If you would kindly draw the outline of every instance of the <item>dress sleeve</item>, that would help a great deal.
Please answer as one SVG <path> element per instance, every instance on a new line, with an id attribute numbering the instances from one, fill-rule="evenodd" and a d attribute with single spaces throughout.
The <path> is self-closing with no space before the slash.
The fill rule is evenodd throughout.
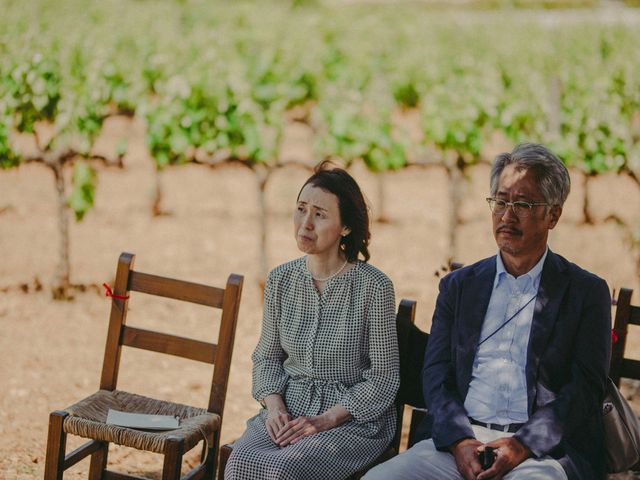
<path id="1" fill-rule="evenodd" d="M 384 413 L 393 403 L 400 383 L 398 343 L 395 319 L 395 298 L 393 285 L 387 278 L 385 282 L 377 284 L 369 298 L 370 303 L 364 311 L 366 317 L 364 321 L 368 323 L 369 367 L 363 371 L 363 381 L 355 384 L 343 394 L 340 403 L 353 417 L 357 422 L 367 422 L 375 419 Z"/>
<path id="2" fill-rule="evenodd" d="M 280 310 L 276 293 L 278 287 L 274 272 L 270 272 L 265 286 L 264 301 L 264 309 L 261 335 L 258 343 L 252 355 L 253 366 L 252 377 L 252 395 L 257 401 L 261 401 L 267 396 L 274 393 L 282 394 L 288 382 L 288 376 L 285 371 L 283 365 L 286 355 L 281 345 L 279 328 L 280 316 Z"/>

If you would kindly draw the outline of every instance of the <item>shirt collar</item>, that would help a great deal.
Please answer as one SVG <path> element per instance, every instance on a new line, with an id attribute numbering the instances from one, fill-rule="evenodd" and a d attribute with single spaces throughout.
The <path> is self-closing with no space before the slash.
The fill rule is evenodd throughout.
<path id="1" fill-rule="evenodd" d="M 531 270 L 524 274 L 525 276 L 529 276 L 531 280 L 533 285 L 538 285 L 541 275 L 544 264 L 549 250 L 547 245 L 544 253 L 538 262 L 534 266 Z M 502 260 L 499 250 L 496 256 L 496 275 L 494 281 L 494 289 L 500 282 L 500 280 L 508 274 Z"/>

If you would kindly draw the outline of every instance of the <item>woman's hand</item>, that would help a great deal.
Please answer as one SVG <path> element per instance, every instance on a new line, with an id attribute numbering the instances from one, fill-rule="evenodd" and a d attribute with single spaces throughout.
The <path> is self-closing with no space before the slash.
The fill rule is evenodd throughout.
<path id="1" fill-rule="evenodd" d="M 277 394 L 271 394 L 263 399 L 263 403 L 267 411 L 267 418 L 265 422 L 265 426 L 269 435 L 273 441 L 277 444 L 276 438 L 277 434 L 291 419 L 281 395 Z"/>
<path id="2" fill-rule="evenodd" d="M 274 443 L 279 444 L 277 439 L 277 435 L 287 424 L 291 420 L 291 416 L 285 411 L 277 410 L 269 411 L 265 423 L 266 428 L 269 435 L 274 442 Z"/>
<path id="3" fill-rule="evenodd" d="M 301 416 L 288 422 L 277 434 L 275 441 L 279 446 L 283 447 L 295 443 L 305 437 L 334 428 L 330 421 L 322 415 L 309 417 Z"/>
<path id="4" fill-rule="evenodd" d="M 288 422 L 276 435 L 275 442 L 282 447 L 298 442 L 303 438 L 317 433 L 331 429 L 343 423 L 352 417 L 346 409 L 340 405 L 336 405 L 321 415 L 315 416 L 301 416 Z"/>

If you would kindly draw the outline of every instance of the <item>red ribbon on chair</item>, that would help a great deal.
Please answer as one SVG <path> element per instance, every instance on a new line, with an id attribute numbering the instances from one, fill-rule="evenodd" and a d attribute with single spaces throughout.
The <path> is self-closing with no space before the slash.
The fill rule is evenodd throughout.
<path id="1" fill-rule="evenodd" d="M 104 296 L 111 297 L 116 299 L 125 300 L 129 298 L 128 294 L 127 296 L 115 295 L 107 283 L 103 283 L 103 287 L 104 287 L 106 291 Z"/>
<path id="2" fill-rule="evenodd" d="M 618 334 L 617 333 L 614 329 L 612 329 L 611 334 L 612 340 L 612 344 L 616 344 L 618 342 L 619 338 Z"/>

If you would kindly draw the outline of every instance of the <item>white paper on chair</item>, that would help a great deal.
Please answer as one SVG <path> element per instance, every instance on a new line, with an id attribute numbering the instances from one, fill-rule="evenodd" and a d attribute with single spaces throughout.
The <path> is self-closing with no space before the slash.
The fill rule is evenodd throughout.
<path id="1" fill-rule="evenodd" d="M 153 414 L 136 413 L 132 413 L 109 409 L 108 412 L 106 422 L 108 424 L 137 429 L 160 430 L 167 430 L 174 429 L 179 427 L 179 418 L 174 416 Z"/>

